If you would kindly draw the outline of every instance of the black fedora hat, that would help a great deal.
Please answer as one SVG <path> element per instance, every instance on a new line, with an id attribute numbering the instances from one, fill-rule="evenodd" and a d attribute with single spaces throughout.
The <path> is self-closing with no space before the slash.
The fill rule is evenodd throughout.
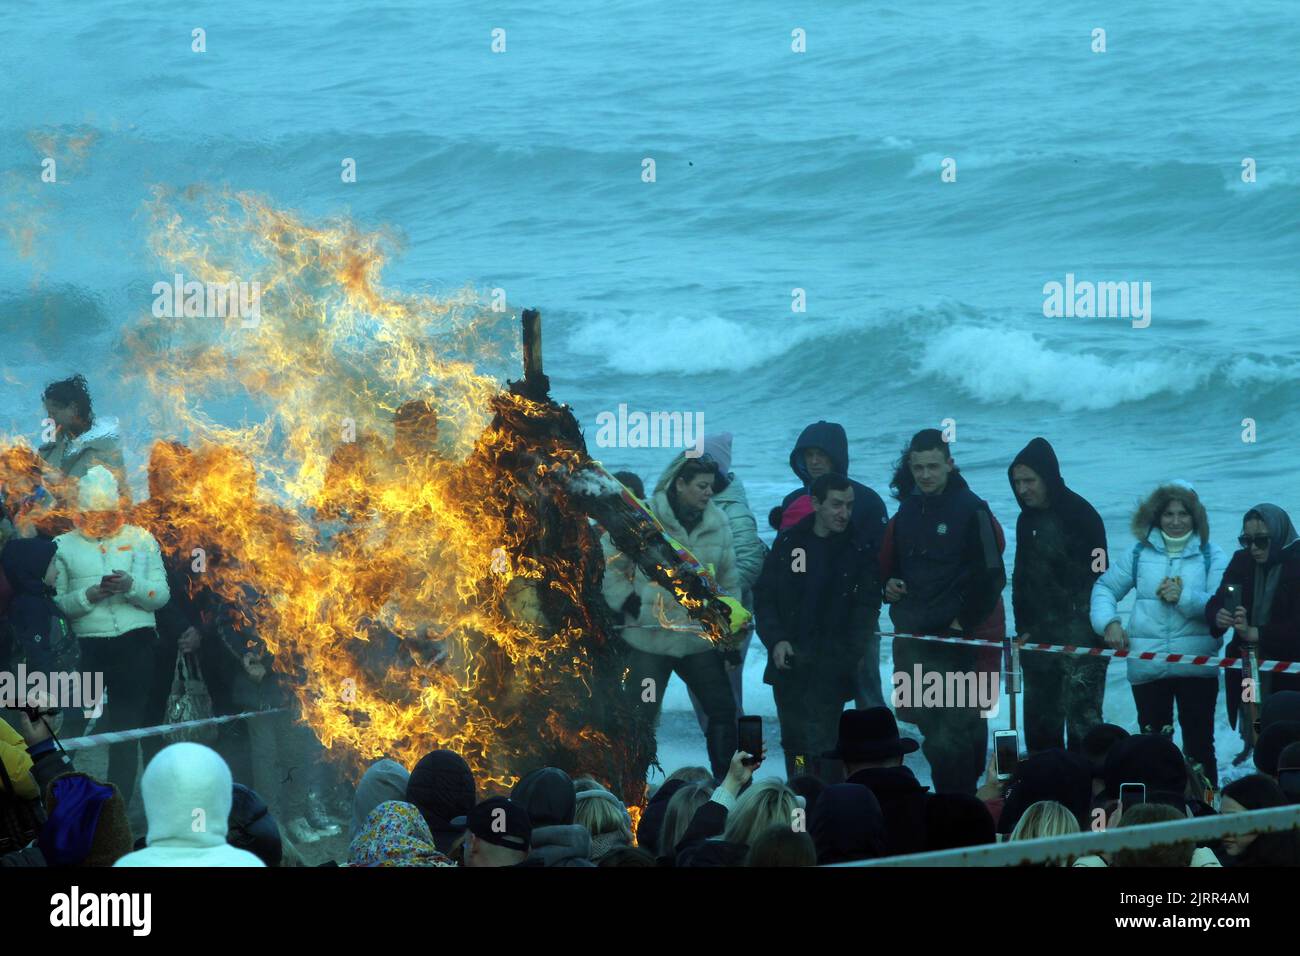
<path id="1" fill-rule="evenodd" d="M 852 709 L 841 712 L 836 745 L 834 749 L 823 754 L 823 758 L 850 761 L 872 761 L 914 752 L 920 747 L 914 739 L 900 737 L 894 713 L 882 706 L 862 710 Z"/>

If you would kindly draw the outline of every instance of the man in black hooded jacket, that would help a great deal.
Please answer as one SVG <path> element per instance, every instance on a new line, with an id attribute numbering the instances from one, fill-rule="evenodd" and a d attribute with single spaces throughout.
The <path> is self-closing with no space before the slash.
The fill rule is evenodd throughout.
<path id="1" fill-rule="evenodd" d="M 1064 485 L 1055 451 L 1045 439 L 1037 436 L 1016 456 L 1007 473 L 1021 508 L 1016 530 L 1016 550 L 1012 586 L 1012 602 L 1018 641 L 1083 646 L 1102 646 L 1088 622 L 1092 585 L 1106 567 L 1106 535 L 1102 519 L 1087 501 Z M 1025 682 L 1024 702 L 1026 747 L 1031 752 L 1066 747 L 1066 732 L 1070 751 L 1079 751 L 1087 731 L 1100 723 L 1108 658 L 1028 651 L 1020 656 Z"/>
<path id="2" fill-rule="evenodd" d="M 780 530 L 783 512 L 798 499 L 810 493 L 814 481 L 825 473 L 848 478 L 849 460 L 847 436 L 843 425 L 821 420 L 804 428 L 790 454 L 790 467 L 802 485 L 787 494 L 780 505 L 769 513 L 769 522 L 774 529 Z M 855 537 L 873 557 L 878 555 L 888 521 L 886 506 L 880 496 L 867 486 L 849 478 L 853 491 L 854 503 L 850 521 Z M 859 709 L 885 704 L 880 678 L 879 661 L 880 636 L 876 627 L 867 638 L 861 659 L 856 668 L 855 704 Z"/>

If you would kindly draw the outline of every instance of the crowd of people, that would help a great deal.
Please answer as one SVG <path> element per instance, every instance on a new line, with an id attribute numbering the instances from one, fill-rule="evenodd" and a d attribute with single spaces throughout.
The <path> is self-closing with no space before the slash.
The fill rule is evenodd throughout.
<path id="1" fill-rule="evenodd" d="M 1300 542 L 1286 511 L 1267 502 L 1245 509 L 1235 555 L 1212 544 L 1206 510 L 1191 483 L 1171 480 L 1151 490 L 1131 518 L 1132 541 L 1111 549 L 1098 511 L 1064 482 L 1053 446 L 1036 437 L 1007 466 L 1019 509 L 1011 590 L 1015 642 L 1152 651 L 1156 659 L 1126 662 L 1138 720 L 1127 729 L 1102 722 L 1107 658 L 1024 650 L 1024 755 L 1009 776 L 988 760 L 989 724 L 977 699 L 887 701 L 880 682 L 881 612 L 886 606 L 895 633 L 1003 642 L 1008 629 L 1003 526 L 961 475 L 942 431 L 923 428 L 903 448 L 890 479 L 895 514 L 870 487 L 851 478 L 846 430 L 825 420 L 804 428 L 789 456 L 798 484 L 766 517 L 777 537 L 769 548 L 732 464 L 732 435 L 706 435 L 702 454 L 678 454 L 647 494 L 636 474 L 616 475 L 755 621 L 720 649 L 670 594 L 601 533 L 606 565 L 601 595 L 619 620 L 626 693 L 652 725 L 674 672 L 691 692 L 710 765 L 677 771 L 635 808 L 600 781 L 547 766 L 522 776 L 511 792 L 480 798 L 469 764 L 452 751 L 435 750 L 410 769 L 383 759 L 350 788 L 328 762 L 259 638 L 242 625 L 239 604 L 216 599 L 192 578 L 188 549 L 175 534 L 173 481 L 183 480 L 194 452 L 175 442 L 158 442 L 151 455 L 149 499 L 131 507 L 116 422 L 97 417 L 81 376 L 49 385 L 42 396 L 54 434 L 38 450 L 7 449 L 0 507 L 0 654 L 9 667 L 102 672 L 110 702 L 96 729 L 128 729 L 163 720 L 177 666 L 208 673 L 220 711 L 277 709 L 278 715 L 235 724 L 208 743 L 145 740 L 142 777 L 136 741 L 112 744 L 104 781 L 77 770 L 56 739 L 84 727 L 86 714 L 29 708 L 1 715 L 0 862 L 6 865 L 279 865 L 301 858 L 294 845 L 336 835 L 351 817 L 348 865 L 814 865 L 1023 839 L 1211 814 L 1300 803 L 1300 676 L 1225 671 L 1225 707 L 1258 771 L 1220 788 L 1214 736 L 1220 670 L 1163 658 L 1220 653 L 1245 658 L 1300 660 Z M 1074 865 L 1300 864 L 1300 834 L 1283 832 L 1075 860 Z M 743 659 L 755 635 L 765 648 L 785 759 L 784 778 L 752 779 L 764 756 L 739 750 Z M 893 670 L 993 677 L 1002 669 L 1002 649 L 900 636 L 893 639 Z M 436 412 L 420 403 L 398 414 L 397 435 L 436 433 Z M 919 748 L 931 768 L 932 790 L 918 781 L 902 758 Z M 76 515 L 67 527 L 42 525 L 51 499 Z M 1118 806 L 1123 784 L 1143 784 L 1145 806 Z M 234 456 L 253 503 L 257 471 Z M 144 821 L 129 818 L 137 776 Z M 921 741 L 899 735 L 898 720 L 916 725 Z M 191 809 L 203 808 L 206 826 L 192 830 Z M 1137 599 L 1127 616 L 1117 608 L 1131 591 Z"/>

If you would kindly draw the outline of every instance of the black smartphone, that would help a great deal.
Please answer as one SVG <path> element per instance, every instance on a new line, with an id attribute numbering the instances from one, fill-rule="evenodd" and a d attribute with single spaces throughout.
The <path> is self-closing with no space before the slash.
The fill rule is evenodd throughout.
<path id="1" fill-rule="evenodd" d="M 1146 785 L 1142 783 L 1121 783 L 1119 799 L 1121 814 L 1129 808 L 1146 802 Z"/>
<path id="2" fill-rule="evenodd" d="M 738 721 L 738 749 L 751 755 L 751 758 L 742 760 L 745 766 L 755 766 L 760 763 L 761 759 L 763 743 L 763 729 L 762 718 L 758 716 L 741 716 Z"/>
<path id="3" fill-rule="evenodd" d="M 1234 613 L 1241 605 L 1241 598 L 1240 591 L 1237 585 L 1226 585 L 1224 604 L 1224 609 L 1230 613 Z"/>
<path id="4" fill-rule="evenodd" d="M 1018 762 L 1018 734 L 1015 730 L 995 731 L 995 767 L 997 780 L 1008 780 L 1013 774 Z"/>

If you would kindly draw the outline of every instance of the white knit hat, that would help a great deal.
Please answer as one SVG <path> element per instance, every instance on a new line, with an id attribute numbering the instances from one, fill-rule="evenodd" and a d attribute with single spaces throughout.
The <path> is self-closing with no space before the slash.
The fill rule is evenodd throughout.
<path id="1" fill-rule="evenodd" d="M 119 490 L 117 480 L 111 472 L 101 465 L 96 465 L 88 470 L 85 476 L 81 478 L 78 487 L 78 506 L 81 511 L 90 512 L 108 512 L 117 511 L 119 507 Z"/>
<path id="2" fill-rule="evenodd" d="M 719 472 L 725 476 L 731 471 L 732 448 L 733 434 L 728 432 L 705 436 L 702 445 L 703 453 L 710 455 L 719 467 Z"/>

